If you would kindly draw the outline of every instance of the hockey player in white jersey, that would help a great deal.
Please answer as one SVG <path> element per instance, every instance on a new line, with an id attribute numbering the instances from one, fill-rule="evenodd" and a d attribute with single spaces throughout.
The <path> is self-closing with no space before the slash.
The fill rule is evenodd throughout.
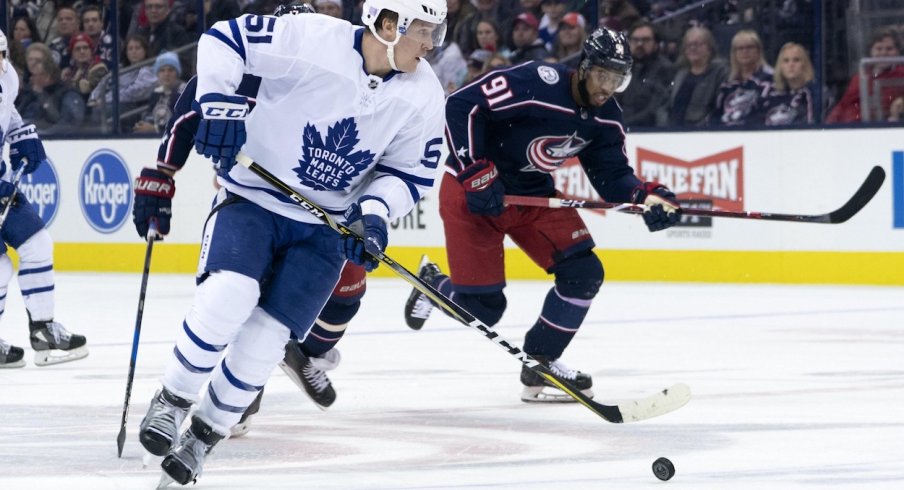
<path id="1" fill-rule="evenodd" d="M 62 325 L 54 321 L 54 297 L 53 242 L 40 217 L 21 192 L 17 190 L 14 175 L 24 175 L 35 171 L 47 158 L 34 125 L 24 123 L 13 103 L 19 90 L 19 81 L 16 71 L 6 58 L 8 47 L 7 37 L 0 31 L 0 149 L 4 142 L 9 143 L 9 163 L 0 160 L 0 222 L 2 239 L 0 243 L 0 318 L 5 310 L 8 286 L 13 274 L 12 262 L 7 254 L 7 246 L 16 249 L 19 259 L 18 281 L 29 317 L 30 342 L 35 354 L 35 364 L 42 366 L 80 359 L 88 355 L 85 337 L 68 332 Z M 23 349 L 9 344 L 0 337 L 0 368 L 21 367 L 25 365 Z"/>
<path id="2" fill-rule="evenodd" d="M 217 164 L 221 192 L 203 232 L 197 293 L 186 317 L 161 384 L 140 427 L 140 441 L 150 453 L 166 456 L 161 464 L 167 476 L 184 485 L 196 478 L 210 449 L 226 436 L 264 384 L 283 354 L 290 332 L 302 339 L 329 297 L 346 259 L 373 269 L 377 264 L 369 253 L 381 251 L 387 246 L 387 221 L 404 216 L 432 186 L 439 161 L 443 127 L 443 88 L 422 56 L 442 42 L 445 32 L 445 0 L 364 0 L 361 28 L 323 15 L 269 16 L 248 15 L 215 24 L 199 41 L 196 109 L 202 116 L 196 136 L 196 149 Z M 279 178 L 360 233 L 364 240 L 339 236 L 245 168 L 233 165 L 240 150 Z M 234 94 L 245 72 L 262 78 L 254 112 L 249 115 L 246 100 Z M 197 405 L 189 429 L 179 435 L 181 425 L 193 404 Z"/>

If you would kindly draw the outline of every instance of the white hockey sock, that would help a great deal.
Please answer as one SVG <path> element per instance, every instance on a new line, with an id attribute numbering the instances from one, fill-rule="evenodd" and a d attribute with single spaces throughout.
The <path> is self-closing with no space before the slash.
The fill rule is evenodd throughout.
<path id="1" fill-rule="evenodd" d="M 169 390 L 182 397 L 193 401 L 198 399 L 201 387 L 210 376 L 232 338 L 251 313 L 258 301 L 259 287 L 255 280 L 237 273 L 226 271 L 220 271 L 212 274 L 197 287 L 194 302 L 180 329 L 173 352 L 173 357 L 168 364 L 162 383 Z"/>
<path id="2" fill-rule="evenodd" d="M 13 269 L 11 259 L 4 253 L 0 258 L 0 319 L 5 311 L 5 307 L 8 290 L 8 284 L 12 277 Z"/>
<path id="3" fill-rule="evenodd" d="M 52 320 L 54 316 L 54 295 L 53 242 L 51 236 L 46 230 L 42 229 L 22 244 L 17 250 L 20 260 L 18 275 L 18 281 L 27 310 L 33 320 Z"/>
<path id="4" fill-rule="evenodd" d="M 250 318 L 240 330 L 236 338 L 230 346 L 226 358 L 218 364 L 211 378 L 210 384 L 198 408 L 198 414 L 219 433 L 228 433 L 229 429 L 238 422 L 242 414 L 254 399 L 267 381 L 274 368 L 284 356 L 285 346 L 290 337 L 290 330 L 262 309 L 256 306 Z"/>

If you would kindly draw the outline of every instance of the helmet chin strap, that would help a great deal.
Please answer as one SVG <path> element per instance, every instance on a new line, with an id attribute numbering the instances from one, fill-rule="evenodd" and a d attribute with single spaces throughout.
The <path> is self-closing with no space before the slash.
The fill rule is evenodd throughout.
<path id="1" fill-rule="evenodd" d="M 370 25 L 369 28 L 370 30 L 377 40 L 386 46 L 387 57 L 391 68 L 395 71 L 402 71 L 397 66 L 394 57 L 394 48 L 396 44 L 400 41 L 402 35 L 397 29 L 395 40 L 391 42 L 385 40 L 377 33 L 374 25 Z"/>

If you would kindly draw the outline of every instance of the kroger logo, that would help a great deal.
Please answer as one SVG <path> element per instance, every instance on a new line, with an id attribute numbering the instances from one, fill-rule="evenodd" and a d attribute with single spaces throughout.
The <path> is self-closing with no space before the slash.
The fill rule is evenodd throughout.
<path id="1" fill-rule="evenodd" d="M 132 183 L 130 175 L 122 157 L 113 151 L 104 149 L 96 152 L 88 158 L 80 173 L 79 180 L 81 209 L 89 224 L 96 230 L 102 233 L 111 233 L 117 230 L 126 222 L 130 212 L 132 201 Z"/>
<path id="2" fill-rule="evenodd" d="M 52 163 L 49 159 L 31 174 L 23 175 L 18 185 L 18 190 L 22 192 L 41 218 L 46 226 L 50 224 L 56 215 L 59 208 L 60 193 L 59 178 Z"/>

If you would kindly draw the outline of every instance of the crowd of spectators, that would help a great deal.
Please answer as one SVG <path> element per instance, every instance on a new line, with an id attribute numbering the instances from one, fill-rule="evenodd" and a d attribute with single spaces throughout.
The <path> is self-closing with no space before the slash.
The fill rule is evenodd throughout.
<path id="1" fill-rule="evenodd" d="M 595 23 L 626 32 L 635 62 L 631 86 L 618 96 L 628 128 L 762 126 L 816 123 L 821 112 L 829 123 L 859 122 L 863 113 L 872 121 L 901 121 L 904 117 L 904 64 L 872 63 L 866 72 L 853 76 L 845 90 L 818 84 L 809 55 L 812 40 L 805 35 L 811 0 L 783 0 L 767 33 L 757 29 L 749 1 L 727 0 L 719 2 L 622 0 L 448 0 L 448 30 L 445 43 L 427 56 L 448 94 L 492 69 L 533 60 L 560 62 L 576 68 L 584 41 Z M 271 14 L 282 0 L 204 0 L 202 17 L 198 0 L 117 0 L 119 30 L 113 33 L 108 0 L 9 0 L 9 58 L 22 80 L 17 106 L 21 114 L 44 134 L 109 130 L 112 122 L 112 70 L 118 63 L 119 128 L 122 132 L 159 133 L 186 81 L 194 74 L 194 43 L 211 24 L 246 13 Z M 901 31 L 883 28 L 871 38 L 866 56 L 873 58 L 901 56 Z M 360 23 L 362 0 L 309 0 L 319 13 Z M 662 34 L 660 22 L 676 12 L 692 12 L 680 33 Z M 864 82 L 868 101 L 859 100 Z M 772 56 L 762 39 L 772 41 Z M 118 45 L 119 60 L 113 60 L 114 45 Z"/>

